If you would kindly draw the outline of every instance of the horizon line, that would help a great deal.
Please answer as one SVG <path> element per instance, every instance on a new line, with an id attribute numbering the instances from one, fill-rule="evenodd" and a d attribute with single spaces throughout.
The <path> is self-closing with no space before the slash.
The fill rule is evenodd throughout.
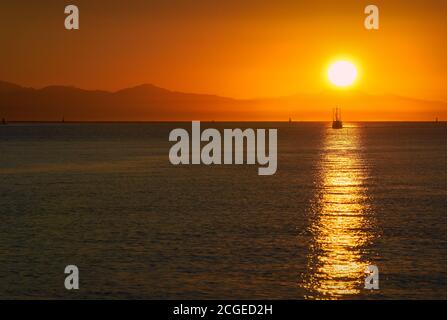
<path id="1" fill-rule="evenodd" d="M 119 124 L 122 123 L 136 123 L 134 124 L 143 123 L 190 123 L 196 121 L 203 123 L 286 123 L 290 124 L 305 123 L 332 123 L 332 121 L 318 120 L 299 120 L 291 122 L 287 120 L 199 120 L 194 120 L 119 120 L 115 121 L 99 120 L 60 121 L 44 120 L 9 120 L 3 125 L 14 124 L 38 123 L 43 124 L 80 124 L 87 123 L 85 124 L 96 123 L 100 124 L 115 123 Z M 447 123 L 447 120 L 430 121 L 426 120 L 352 120 L 350 121 L 344 121 L 345 124 L 356 123 L 428 123 Z"/>

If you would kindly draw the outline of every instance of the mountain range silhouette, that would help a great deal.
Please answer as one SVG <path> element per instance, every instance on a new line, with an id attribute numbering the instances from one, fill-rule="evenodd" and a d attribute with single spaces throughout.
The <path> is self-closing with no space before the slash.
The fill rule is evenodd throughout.
<path id="1" fill-rule="evenodd" d="M 404 121 L 430 121 L 436 118 L 447 118 L 447 103 L 440 101 L 429 101 L 402 97 L 395 95 L 371 95 L 354 91 L 347 92 L 327 91 L 318 94 L 298 95 L 284 97 L 261 99 L 235 99 L 214 95 L 186 93 L 167 90 L 150 84 L 146 84 L 113 92 L 97 90 L 87 90 L 66 86 L 50 86 L 39 89 L 27 88 L 16 84 L 0 81 L 0 118 L 5 118 L 9 121 L 59 121 L 63 118 L 68 121 L 187 121 L 194 120 L 209 121 L 213 120 L 224 121 L 285 121 L 291 118 L 295 120 L 331 120 L 332 108 L 336 106 L 342 106 L 345 120 L 363 120 Z"/>

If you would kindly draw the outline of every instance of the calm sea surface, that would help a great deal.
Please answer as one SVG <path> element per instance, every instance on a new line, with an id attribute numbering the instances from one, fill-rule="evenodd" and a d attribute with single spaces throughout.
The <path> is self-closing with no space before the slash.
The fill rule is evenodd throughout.
<path id="1" fill-rule="evenodd" d="M 170 130 L 179 127 L 190 128 L 190 123 L 94 124 L 68 124 L 9 124 L 0 128 L 0 298 L 28 298 L 210 299 L 269 298 L 304 299 L 447 298 L 447 124 L 415 123 L 351 123 L 344 130 L 334 131 L 323 123 L 223 123 L 207 124 L 217 128 L 278 128 L 278 173 L 272 177 L 259 177 L 256 166 L 172 166 L 168 160 Z M 71 263 L 80 268 L 80 291 L 70 293 L 64 289 L 64 268 Z M 380 290 L 371 292 L 364 289 L 365 267 L 376 264 L 380 271 Z"/>

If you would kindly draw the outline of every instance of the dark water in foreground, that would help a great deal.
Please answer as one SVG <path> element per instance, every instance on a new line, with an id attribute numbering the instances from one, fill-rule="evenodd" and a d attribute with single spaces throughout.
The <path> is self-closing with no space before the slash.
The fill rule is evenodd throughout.
<path id="1" fill-rule="evenodd" d="M 237 299 L 242 298 L 362 298 L 447 298 L 447 125 L 425 123 L 382 123 L 352 124 L 342 131 L 334 131 L 325 124 L 212 124 L 219 128 L 244 127 L 279 128 L 278 171 L 274 177 L 257 176 L 257 166 L 175 167 L 168 162 L 169 130 L 190 124 L 166 124 L 11 124 L 0 128 L 0 298 L 134 298 L 138 299 L 177 298 Z M 69 293 L 64 287 L 64 267 L 73 263 L 80 268 L 81 290 Z M 364 268 L 372 263 L 380 268 L 380 290 L 375 292 L 364 291 Z"/>

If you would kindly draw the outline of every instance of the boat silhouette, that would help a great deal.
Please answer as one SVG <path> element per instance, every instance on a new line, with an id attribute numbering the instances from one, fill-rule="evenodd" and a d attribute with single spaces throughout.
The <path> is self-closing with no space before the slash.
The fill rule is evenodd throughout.
<path id="1" fill-rule="evenodd" d="M 343 123 L 341 117 L 341 109 L 338 108 L 338 107 L 333 110 L 333 119 L 332 128 L 335 129 L 343 129 Z"/>

